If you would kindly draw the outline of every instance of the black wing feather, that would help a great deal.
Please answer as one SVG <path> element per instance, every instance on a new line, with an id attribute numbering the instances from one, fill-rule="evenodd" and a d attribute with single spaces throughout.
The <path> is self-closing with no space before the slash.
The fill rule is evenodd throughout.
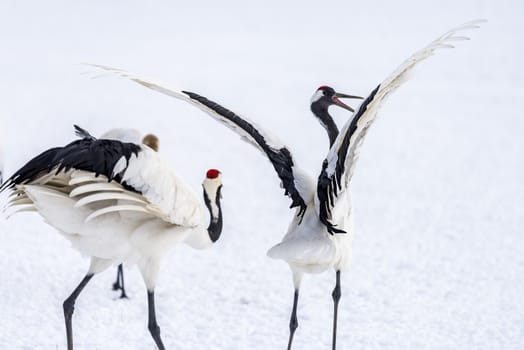
<path id="1" fill-rule="evenodd" d="M 0 191 L 13 187 L 16 185 L 30 183 L 36 180 L 40 177 L 53 171 L 57 174 L 63 171 L 67 171 L 71 169 L 83 170 L 95 173 L 96 176 L 105 175 L 109 181 L 115 180 L 120 183 L 121 179 L 120 174 L 113 174 L 113 170 L 117 162 L 123 157 L 128 161 L 133 154 L 137 155 L 141 150 L 140 146 L 132 143 L 125 143 L 115 140 L 97 139 L 81 128 L 76 129 L 85 131 L 84 138 L 79 140 L 74 141 L 63 147 L 52 148 L 43 152 L 29 161 L 1 185 Z M 128 187 L 125 183 L 124 186 Z"/>

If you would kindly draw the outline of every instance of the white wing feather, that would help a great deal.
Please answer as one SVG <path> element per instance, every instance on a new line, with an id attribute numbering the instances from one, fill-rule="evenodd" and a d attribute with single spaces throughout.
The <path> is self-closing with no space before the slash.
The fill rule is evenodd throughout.
<path id="1" fill-rule="evenodd" d="M 93 203 L 101 201 L 112 200 L 124 200 L 139 203 L 145 206 L 149 205 L 145 200 L 137 196 L 131 195 L 130 192 L 121 193 L 109 192 L 111 193 L 103 192 L 102 193 L 98 193 L 86 196 L 78 200 L 75 204 L 75 208 L 87 205 Z"/>

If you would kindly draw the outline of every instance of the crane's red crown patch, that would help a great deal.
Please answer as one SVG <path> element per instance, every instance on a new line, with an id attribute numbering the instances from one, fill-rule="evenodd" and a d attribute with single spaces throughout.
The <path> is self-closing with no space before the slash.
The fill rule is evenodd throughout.
<path id="1" fill-rule="evenodd" d="M 220 171 L 216 169 L 209 169 L 206 175 L 208 179 L 212 179 L 217 178 L 220 173 Z"/>

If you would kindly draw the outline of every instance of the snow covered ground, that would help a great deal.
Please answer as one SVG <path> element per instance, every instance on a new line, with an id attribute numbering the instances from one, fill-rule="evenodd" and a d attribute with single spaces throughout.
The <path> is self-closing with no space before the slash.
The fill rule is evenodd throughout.
<path id="1" fill-rule="evenodd" d="M 309 98 L 319 85 L 328 84 L 343 92 L 365 95 L 405 58 L 449 28 L 474 18 L 487 18 L 490 22 L 470 34 L 472 41 L 459 43 L 456 49 L 442 51 L 420 66 L 413 78 L 386 103 L 364 146 L 353 182 L 356 230 L 353 265 L 342 277 L 343 289 L 340 316 L 339 349 L 524 349 L 524 118 L 524 36 L 524 4 L 520 1 L 445 0 L 428 3 L 407 0 L 350 2 L 268 1 L 252 4 L 242 1 L 175 2 L 101 1 L 1 1 L 0 5 L 0 117 L 6 176 L 39 151 L 73 140 L 73 122 L 99 135 L 110 127 L 127 126 L 159 134 L 162 154 L 173 162 L 180 175 L 198 191 L 206 169 L 216 167 L 223 171 L 225 228 L 221 240 L 209 251 L 194 251 L 184 246 L 177 247 L 165 261 L 157 291 L 158 320 L 168 349 L 285 349 L 293 289 L 286 264 L 268 259 L 264 252 L 281 238 L 292 215 L 270 164 L 253 148 L 195 108 L 118 78 L 88 79 L 81 61 L 112 65 L 166 81 L 217 100 L 276 133 L 292 149 L 299 164 L 316 175 L 328 146 L 326 134 L 309 112 Z M 65 335 L 61 304 L 84 275 L 88 262 L 36 215 L 22 214 L 0 224 L 0 349 L 65 349 Z M 74 318 L 75 349 L 153 349 L 153 343 L 147 329 L 145 288 L 136 269 L 125 270 L 131 299 L 122 301 L 109 289 L 116 271 L 110 270 L 93 279 L 77 302 Z M 302 291 L 294 350 L 330 348 L 334 272 L 306 278 Z M 347 112 L 333 110 L 340 124 L 348 118 Z"/>

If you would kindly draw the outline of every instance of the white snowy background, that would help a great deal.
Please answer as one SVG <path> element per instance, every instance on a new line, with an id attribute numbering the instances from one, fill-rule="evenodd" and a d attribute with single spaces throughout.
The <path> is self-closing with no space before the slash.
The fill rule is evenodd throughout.
<path id="1" fill-rule="evenodd" d="M 524 6 L 522 1 L 451 0 L 431 1 L 198 1 L 0 1 L 0 127 L 5 171 L 10 174 L 38 152 L 73 140 L 73 122 L 98 135 L 112 127 L 132 127 L 160 135 L 162 155 L 171 160 L 180 175 L 199 192 L 206 169 L 214 167 L 223 170 L 225 226 L 221 240 L 209 251 L 194 251 L 185 246 L 176 247 L 165 261 L 157 290 L 157 314 L 167 349 L 285 349 L 293 289 L 287 265 L 265 257 L 265 251 L 280 240 L 292 215 L 271 165 L 257 151 L 197 109 L 119 78 L 90 79 L 80 62 L 102 63 L 123 68 L 206 95 L 259 123 L 279 136 L 292 150 L 299 164 L 316 176 L 328 147 L 327 135 L 309 111 L 309 98 L 318 86 L 328 84 L 343 92 L 366 95 L 409 55 L 451 27 L 478 17 L 490 20 L 454 50 L 443 50 L 418 67 L 412 79 L 388 100 L 363 147 L 353 184 L 356 232 L 352 267 L 342 275 L 339 349 L 524 349 L 524 70 Z M 88 262 L 35 214 L 26 213 L 0 223 L 0 349 L 66 349 L 62 303 L 84 275 Z M 110 288 L 116 273 L 113 268 L 94 278 L 77 301 L 73 322 L 76 349 L 154 349 L 148 330 L 145 289 L 136 268 L 127 268 L 126 279 L 130 299 L 122 301 Z M 330 349 L 334 272 L 305 278 L 299 304 L 299 324 L 293 349 Z M 340 125 L 349 117 L 347 112 L 332 109 Z"/>

